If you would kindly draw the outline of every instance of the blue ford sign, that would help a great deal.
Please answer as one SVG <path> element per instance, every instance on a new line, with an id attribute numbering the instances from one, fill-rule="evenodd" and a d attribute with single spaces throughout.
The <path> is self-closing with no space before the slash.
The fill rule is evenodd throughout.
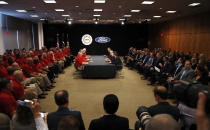
<path id="1" fill-rule="evenodd" d="M 111 41 L 112 40 L 108 37 L 99 37 L 95 38 L 95 41 L 99 43 L 107 43 Z"/>

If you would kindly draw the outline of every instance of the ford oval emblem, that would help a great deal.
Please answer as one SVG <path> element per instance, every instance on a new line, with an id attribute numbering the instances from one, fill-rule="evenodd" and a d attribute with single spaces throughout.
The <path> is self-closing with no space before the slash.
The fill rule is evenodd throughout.
<path id="1" fill-rule="evenodd" d="M 95 41 L 99 43 L 107 43 L 111 41 L 112 40 L 108 37 L 99 37 L 95 38 Z"/>

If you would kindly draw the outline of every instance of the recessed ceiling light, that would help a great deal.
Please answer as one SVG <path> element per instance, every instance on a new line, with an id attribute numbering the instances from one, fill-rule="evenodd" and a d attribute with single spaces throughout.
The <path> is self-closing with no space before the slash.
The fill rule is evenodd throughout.
<path id="1" fill-rule="evenodd" d="M 37 15 L 29 15 L 32 17 L 40 17 Z"/>
<path id="2" fill-rule="evenodd" d="M 131 10 L 131 12 L 140 12 L 142 10 Z"/>
<path id="3" fill-rule="evenodd" d="M 56 3 L 56 1 L 54 0 L 44 0 L 45 3 Z"/>
<path id="4" fill-rule="evenodd" d="M 64 11 L 64 9 L 55 9 L 55 11 L 62 12 L 60 11 Z"/>
<path id="5" fill-rule="evenodd" d="M 46 20 L 42 18 L 43 19 L 39 19 L 42 21 Z"/>
<path id="6" fill-rule="evenodd" d="M 95 24 L 98 24 L 98 21 L 95 21 Z"/>
<path id="7" fill-rule="evenodd" d="M 75 6 L 77 8 L 80 6 Z"/>
<path id="8" fill-rule="evenodd" d="M 104 10 L 102 9 L 94 9 L 94 12 L 102 12 Z"/>
<path id="9" fill-rule="evenodd" d="M 15 10 L 18 12 L 24 13 L 28 11 L 25 10 Z"/>
<path id="10" fill-rule="evenodd" d="M 103 0 L 94 0 L 94 3 L 105 3 L 107 1 Z"/>
<path id="11" fill-rule="evenodd" d="M 0 4 L 8 4 L 8 3 L 4 1 L 0 1 Z"/>
<path id="12" fill-rule="evenodd" d="M 124 15 L 124 17 L 131 17 L 133 15 Z"/>
<path id="13" fill-rule="evenodd" d="M 166 11 L 166 13 L 176 13 L 176 11 Z"/>
<path id="14" fill-rule="evenodd" d="M 92 15 L 95 17 L 100 17 L 102 15 Z"/>
<path id="15" fill-rule="evenodd" d="M 61 15 L 64 17 L 69 17 L 71 15 Z"/>
<path id="16" fill-rule="evenodd" d="M 67 19 L 68 21 L 72 21 L 74 19 Z"/>
<path id="17" fill-rule="evenodd" d="M 155 18 L 161 18 L 163 16 L 152 16 Z"/>
<path id="18" fill-rule="evenodd" d="M 122 20 L 121 25 L 124 25 L 126 23 L 123 21 Z"/>
<path id="19" fill-rule="evenodd" d="M 120 21 L 124 21 L 126 19 L 119 19 Z"/>
<path id="20" fill-rule="evenodd" d="M 145 4 L 149 5 L 154 3 L 156 1 L 143 1 L 142 4 Z"/>
<path id="21" fill-rule="evenodd" d="M 72 21 L 68 21 L 69 26 L 71 23 L 72 25 Z"/>
<path id="22" fill-rule="evenodd" d="M 190 6 L 192 7 L 200 5 L 202 3 L 192 3 L 187 6 Z"/>

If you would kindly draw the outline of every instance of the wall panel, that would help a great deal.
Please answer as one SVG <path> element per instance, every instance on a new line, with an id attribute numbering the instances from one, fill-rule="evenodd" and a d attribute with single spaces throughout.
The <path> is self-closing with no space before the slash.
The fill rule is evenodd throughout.
<path id="1" fill-rule="evenodd" d="M 186 52 L 190 51 L 192 52 L 205 53 L 209 59 L 210 57 L 210 17 L 209 12 L 201 14 L 182 18 L 181 18 L 174 20 L 161 23 L 155 24 L 149 26 L 149 41 L 151 42 L 150 47 L 151 48 L 155 48 L 159 47 L 167 49 L 170 48 L 173 50 L 178 50 Z M 162 32 L 164 35 L 164 37 L 159 36 Z"/>

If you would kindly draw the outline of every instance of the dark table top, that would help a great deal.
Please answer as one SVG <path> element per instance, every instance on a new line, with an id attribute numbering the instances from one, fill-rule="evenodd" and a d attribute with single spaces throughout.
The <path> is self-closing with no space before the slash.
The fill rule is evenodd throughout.
<path id="1" fill-rule="evenodd" d="M 110 66 L 114 66 L 114 65 L 109 63 L 105 61 L 105 57 L 101 55 L 92 55 L 89 62 L 86 66 L 98 66 L 102 65 L 105 66 L 103 65 Z"/>

